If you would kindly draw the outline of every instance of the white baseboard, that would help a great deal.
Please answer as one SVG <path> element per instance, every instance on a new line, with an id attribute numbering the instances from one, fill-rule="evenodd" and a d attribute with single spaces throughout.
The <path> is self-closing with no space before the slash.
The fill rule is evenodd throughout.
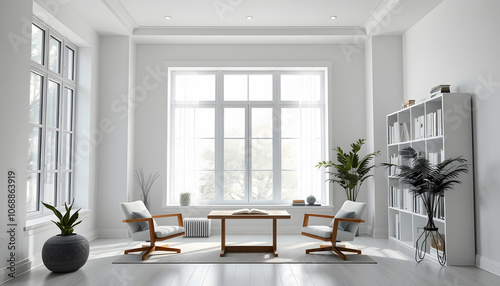
<path id="1" fill-rule="evenodd" d="M 500 264 L 498 261 L 494 261 L 488 258 L 482 256 L 478 254 L 476 254 L 476 265 L 477 267 L 492 273 L 496 275 L 500 276 Z"/>
<path id="2" fill-rule="evenodd" d="M 92 231 L 81 234 L 81 235 L 85 237 L 89 242 L 98 238 L 99 237 L 98 235 L 98 231 L 96 230 L 92 230 Z"/>
<path id="3" fill-rule="evenodd" d="M 103 237 L 110 238 L 120 238 L 127 237 L 129 236 L 127 228 L 121 228 L 117 229 L 98 229 L 97 232 L 97 236 L 100 238 L 105 238 Z"/>
<path id="4" fill-rule="evenodd" d="M 370 236 L 375 237 L 388 237 L 388 228 L 375 228 L 371 226 L 367 228 L 367 232 Z"/>
<path id="5" fill-rule="evenodd" d="M 29 271 L 42 263 L 41 257 L 39 254 L 38 263 L 39 263 L 37 266 L 34 260 L 37 260 L 34 258 L 29 258 L 16 262 L 15 268 L 15 272 L 14 276 L 17 277 L 24 273 L 28 272 Z M 2 284 L 10 280 L 15 278 L 10 277 L 8 274 L 12 272 L 7 268 L 9 267 L 6 267 L 0 270 L 0 284 Z"/>

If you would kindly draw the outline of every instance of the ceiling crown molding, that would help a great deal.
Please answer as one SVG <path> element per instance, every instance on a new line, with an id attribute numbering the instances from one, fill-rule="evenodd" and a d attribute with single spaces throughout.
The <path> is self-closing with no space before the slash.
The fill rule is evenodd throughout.
<path id="1" fill-rule="evenodd" d="M 133 35 L 142 35 L 171 36 L 175 35 L 198 36 L 281 36 L 342 36 L 365 35 L 365 30 L 357 27 L 272 27 L 185 27 L 139 27 L 134 30 Z"/>
<path id="2" fill-rule="evenodd" d="M 131 32 L 139 26 L 137 23 L 127 10 L 120 1 L 121 0 L 101 0 L 106 6 L 116 17 L 127 29 Z"/>
<path id="3" fill-rule="evenodd" d="M 362 26 L 365 30 L 367 35 L 371 36 L 382 35 L 402 35 L 415 24 L 431 11 L 444 0 L 382 0 L 379 4 L 370 14 L 363 24 Z"/>

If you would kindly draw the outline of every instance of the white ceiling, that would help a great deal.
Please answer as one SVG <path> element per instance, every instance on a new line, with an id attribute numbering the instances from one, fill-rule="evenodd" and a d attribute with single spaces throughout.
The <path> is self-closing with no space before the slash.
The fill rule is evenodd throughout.
<path id="1" fill-rule="evenodd" d="M 100 34 L 105 35 L 130 35 L 137 43 L 273 43 L 298 44 L 315 43 L 319 44 L 336 43 L 357 43 L 368 34 L 393 35 L 403 33 L 444 0 L 70 0 L 66 5 Z M 252 16 L 253 20 L 247 20 L 246 16 Z M 336 20 L 331 20 L 330 16 L 337 16 Z M 165 16 L 169 16 L 173 18 L 166 21 Z"/>
<path id="2" fill-rule="evenodd" d="M 357 27 L 362 26 L 370 14 L 384 0 L 118 0 L 140 27 L 203 26 L 325 26 L 329 27 L 336 26 L 352 26 Z M 329 18 L 334 14 L 338 17 L 335 21 Z M 171 21 L 163 18 L 167 15 L 172 17 Z M 247 20 L 245 16 L 252 16 L 253 20 Z"/>

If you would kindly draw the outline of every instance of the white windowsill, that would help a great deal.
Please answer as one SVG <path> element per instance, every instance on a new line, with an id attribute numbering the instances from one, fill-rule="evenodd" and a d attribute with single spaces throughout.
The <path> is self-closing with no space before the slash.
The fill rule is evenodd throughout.
<path id="1" fill-rule="evenodd" d="M 30 231 L 48 226 L 52 226 L 53 224 L 52 220 L 58 221 L 57 217 L 53 214 L 50 215 L 46 215 L 32 218 L 28 218 L 26 221 L 26 224 L 24 228 L 24 231 Z M 91 210 L 89 209 L 81 209 L 79 213 L 80 215 L 79 219 L 80 218 L 84 218 L 88 216 L 91 212 Z"/>
<path id="2" fill-rule="evenodd" d="M 254 208 L 270 210 L 275 210 L 300 211 L 317 209 L 326 210 L 333 210 L 334 206 L 325 205 L 319 206 L 293 206 L 286 204 L 288 205 L 203 205 L 181 206 L 165 206 L 161 208 L 164 210 L 208 210 L 221 210 L 225 209 Z"/>

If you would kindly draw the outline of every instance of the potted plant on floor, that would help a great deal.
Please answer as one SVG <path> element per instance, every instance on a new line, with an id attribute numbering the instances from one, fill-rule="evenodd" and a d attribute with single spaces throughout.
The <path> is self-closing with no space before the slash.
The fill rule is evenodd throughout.
<path id="1" fill-rule="evenodd" d="M 409 185 L 410 190 L 413 194 L 421 198 L 427 215 L 427 222 L 423 232 L 417 240 L 415 258 L 417 262 L 422 261 L 425 256 L 428 237 L 434 245 L 443 245 L 442 251 L 437 252 L 438 260 L 443 266 L 446 261 L 446 255 L 444 243 L 444 239 L 438 231 L 434 221 L 435 212 L 446 190 L 452 190 L 455 184 L 462 184 L 458 177 L 463 173 L 468 173 L 467 160 L 461 157 L 447 159 L 437 164 L 432 164 L 429 160 L 424 157 L 419 157 L 417 152 L 412 147 L 407 147 L 400 151 L 403 164 L 399 165 L 387 163 L 381 164 L 387 167 L 396 167 L 400 172 L 394 175 L 401 183 Z"/>
<path id="2" fill-rule="evenodd" d="M 42 202 L 42 204 L 53 212 L 59 220 L 58 222 L 52 221 L 58 226 L 61 231 L 61 234 L 53 236 L 46 241 L 42 249 L 42 259 L 44 264 L 50 271 L 58 273 L 72 272 L 81 268 L 87 261 L 89 254 L 89 241 L 84 237 L 75 233 L 74 232 L 74 227 L 82 222 L 81 220 L 77 222 L 80 209 L 76 211 L 71 215 L 71 210 L 74 204 L 74 200 L 69 206 L 65 203 L 65 208 L 66 212 L 64 215 L 53 206 Z"/>
<path id="3" fill-rule="evenodd" d="M 315 166 L 318 168 L 330 168 L 333 170 L 327 172 L 331 177 L 326 180 L 332 183 L 338 183 L 344 190 L 348 200 L 356 201 L 358 195 L 362 184 L 367 178 L 371 177 L 370 170 L 376 166 L 374 165 L 370 165 L 370 161 L 376 156 L 380 154 L 380 151 L 378 151 L 368 154 L 362 158 L 358 154 L 366 140 L 364 139 L 360 139 L 356 142 L 351 144 L 352 150 L 348 153 L 344 152 L 340 147 L 333 149 L 337 154 L 337 163 L 330 161 L 321 161 Z"/>

